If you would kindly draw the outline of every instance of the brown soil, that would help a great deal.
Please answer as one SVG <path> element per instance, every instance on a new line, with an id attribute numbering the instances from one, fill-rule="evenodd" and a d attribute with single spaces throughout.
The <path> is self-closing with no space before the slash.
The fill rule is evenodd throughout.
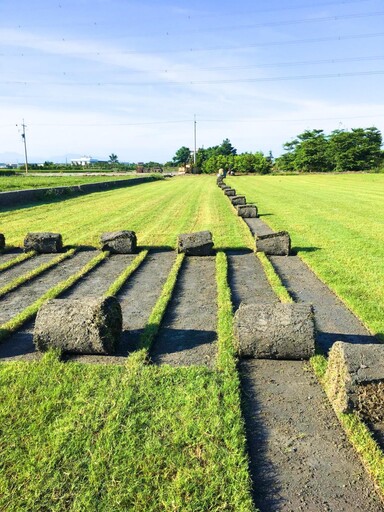
<path id="1" fill-rule="evenodd" d="M 156 364 L 168 364 L 174 366 L 202 365 L 212 367 L 215 363 L 217 350 L 215 341 L 216 337 L 217 302 L 217 292 L 215 278 L 215 257 L 193 257 L 187 256 L 184 261 L 176 286 L 174 293 L 164 318 L 160 331 L 150 355 L 152 360 Z"/>
<path id="2" fill-rule="evenodd" d="M 97 253 L 94 251 L 82 251 L 77 253 L 72 257 L 63 261 L 59 265 L 54 267 L 43 274 L 26 283 L 26 284 L 0 298 L 0 324 L 4 323 L 11 319 L 36 300 L 42 295 L 55 285 L 71 276 L 90 260 Z"/>
<path id="3" fill-rule="evenodd" d="M 0 287 L 4 286 L 13 280 L 33 270 L 39 266 L 57 258 L 58 254 L 41 254 L 28 259 L 0 273 Z M 0 259 L 0 263 L 3 261 Z"/>
<path id="4" fill-rule="evenodd" d="M 376 493 L 373 485 L 346 437 L 322 389 L 305 363 L 289 361 L 248 360 L 242 362 L 240 367 L 242 379 L 244 412 L 254 488 L 255 503 L 261 512 L 287 511 L 378 512 L 384 510 L 383 504 Z"/>

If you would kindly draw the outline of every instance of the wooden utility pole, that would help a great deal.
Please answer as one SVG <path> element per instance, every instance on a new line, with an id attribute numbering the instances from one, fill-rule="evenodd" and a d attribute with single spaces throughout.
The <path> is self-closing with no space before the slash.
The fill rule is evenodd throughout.
<path id="1" fill-rule="evenodd" d="M 22 133 L 21 134 L 23 141 L 24 145 L 25 163 L 25 169 L 26 175 L 28 172 L 28 159 L 27 154 L 26 135 L 26 126 L 23 118 L 22 126 L 21 124 L 22 129 Z"/>

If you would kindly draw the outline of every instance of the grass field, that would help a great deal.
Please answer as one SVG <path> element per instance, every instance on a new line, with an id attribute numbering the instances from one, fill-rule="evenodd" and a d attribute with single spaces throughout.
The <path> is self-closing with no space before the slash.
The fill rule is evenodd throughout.
<path id="1" fill-rule="evenodd" d="M 21 246 L 26 233 L 37 231 L 49 231 L 62 233 L 65 244 L 90 244 L 97 247 L 101 232 L 125 229 L 136 231 L 139 245 L 164 246 L 176 247 L 177 234 L 208 229 L 213 233 L 216 247 L 252 247 L 252 238 L 243 222 L 234 215 L 227 200 L 217 188 L 213 176 L 175 178 L 101 193 L 96 193 L 49 204 L 41 204 L 33 207 L 0 212 L 0 230 L 5 234 L 7 244 Z"/>
<path id="2" fill-rule="evenodd" d="M 34 176 L 0 176 L 0 192 L 16 190 L 54 187 L 70 186 L 107 181 L 113 181 L 123 179 L 128 179 L 132 176 L 71 176 L 59 175 L 54 177 Z"/>
<path id="3" fill-rule="evenodd" d="M 131 355 L 124 366 L 62 364 L 54 353 L 48 353 L 41 362 L 0 363 L 0 509 L 7 512 L 32 511 L 174 511 L 219 511 L 250 512 L 254 510 L 251 496 L 238 382 L 231 339 L 232 315 L 226 278 L 226 257 L 220 252 L 217 259 L 219 316 L 218 321 L 219 369 L 215 371 L 194 367 L 177 369 L 147 365 L 139 352 Z M 5 211 L 0 215 L 6 236 L 13 244 L 21 244 L 26 230 L 50 230 L 62 232 L 66 243 L 97 243 L 101 232 L 119 229 L 136 229 L 140 244 L 174 246 L 179 232 L 211 228 L 218 247 L 244 247 L 252 245 L 252 238 L 211 177 L 186 178 L 152 183 L 14 211 Z M 149 348 L 153 326 L 159 322 L 175 280 L 171 273 L 144 331 L 142 352 Z"/>
<path id="4" fill-rule="evenodd" d="M 263 220 L 276 230 L 286 230 L 290 232 L 293 244 L 300 256 L 330 288 L 334 290 L 341 298 L 360 318 L 370 330 L 384 339 L 384 176 L 372 174 L 325 175 L 248 177 L 231 177 L 225 181 L 235 188 L 238 193 L 245 194 L 248 202 L 255 202 L 259 207 Z"/>

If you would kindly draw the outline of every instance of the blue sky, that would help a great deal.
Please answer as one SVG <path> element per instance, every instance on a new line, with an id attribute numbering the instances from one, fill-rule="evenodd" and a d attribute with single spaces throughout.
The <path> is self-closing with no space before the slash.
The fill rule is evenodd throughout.
<path id="1" fill-rule="evenodd" d="M 330 0 L 208 1 L 54 0 L 1 0 L 0 8 L 0 161 L 7 157 L 6 153 L 23 153 L 22 141 L 16 125 L 25 120 L 30 160 L 64 160 L 66 155 L 88 155 L 105 160 L 113 152 L 123 161 L 170 160 L 181 145 L 193 147 L 193 119 L 197 122 L 197 146 L 209 147 L 229 138 L 238 151 L 272 151 L 276 157 L 283 151 L 282 145 L 306 129 L 321 128 L 328 133 L 333 129 L 376 126 L 384 133 L 384 0 L 334 1 Z"/>

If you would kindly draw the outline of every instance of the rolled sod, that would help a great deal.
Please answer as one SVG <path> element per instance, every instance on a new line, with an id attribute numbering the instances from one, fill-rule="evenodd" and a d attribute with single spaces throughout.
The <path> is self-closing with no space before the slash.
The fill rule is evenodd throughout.
<path id="1" fill-rule="evenodd" d="M 256 252 L 263 252 L 268 255 L 285 256 L 289 255 L 291 247 L 291 242 L 289 234 L 285 231 L 269 234 L 256 236 L 255 243 L 256 241 Z"/>
<path id="2" fill-rule="evenodd" d="M 27 234 L 24 240 L 24 251 L 27 252 L 33 250 L 39 253 L 54 253 L 61 252 L 63 248 L 62 238 L 61 234 L 48 232 L 38 232 L 34 233 L 27 233 Z"/>
<path id="3" fill-rule="evenodd" d="M 245 196 L 237 195 L 233 196 L 230 197 L 231 204 L 235 206 L 240 205 L 244 205 L 246 204 L 246 200 Z"/>
<path id="4" fill-rule="evenodd" d="M 384 382 L 384 345 L 378 344 L 354 344 L 338 341 L 333 344 L 329 354 L 327 371 L 325 378 L 327 385 L 327 392 L 336 410 L 342 413 L 346 413 L 351 412 L 359 407 L 359 397 L 363 388 L 368 385 L 382 383 Z"/>
<path id="5" fill-rule="evenodd" d="M 113 354 L 122 331 L 122 316 L 120 304 L 115 297 L 84 297 L 80 299 L 53 299 L 46 302 L 40 309 L 36 318 L 33 339 L 36 348 L 41 351 L 46 351 L 51 348 L 60 349 L 64 352 L 83 354 Z"/>
<path id="6" fill-rule="evenodd" d="M 234 331 L 239 357 L 250 357 L 264 359 L 279 359 L 296 360 L 309 359 L 315 352 L 315 332 L 313 308 L 311 304 L 290 304 L 277 303 L 273 304 L 241 304 L 234 317 Z"/>
<path id="7" fill-rule="evenodd" d="M 257 218 L 258 216 L 258 209 L 256 205 L 246 204 L 244 205 L 236 205 L 237 212 L 238 216 L 242 217 L 243 218 Z"/>
<path id="8" fill-rule="evenodd" d="M 228 188 L 230 189 L 224 189 L 224 194 L 229 197 L 231 196 L 235 196 L 236 194 L 236 190 L 234 189 Z"/>
<path id="9" fill-rule="evenodd" d="M 208 231 L 203 231 L 199 232 L 185 234 L 180 234 L 178 237 L 178 242 L 177 249 L 178 253 L 184 253 L 189 256 L 208 256 L 213 254 L 213 244 L 212 233 Z"/>
<path id="10" fill-rule="evenodd" d="M 4 250 L 5 248 L 5 238 L 4 234 L 1 234 L 0 232 L 0 250 Z"/>
<path id="11" fill-rule="evenodd" d="M 102 234 L 100 239 L 102 246 L 102 250 L 106 251 L 110 251 L 111 253 L 124 254 L 129 254 L 137 252 L 137 239 L 135 231 L 122 231 L 112 232 L 107 232 Z"/>

